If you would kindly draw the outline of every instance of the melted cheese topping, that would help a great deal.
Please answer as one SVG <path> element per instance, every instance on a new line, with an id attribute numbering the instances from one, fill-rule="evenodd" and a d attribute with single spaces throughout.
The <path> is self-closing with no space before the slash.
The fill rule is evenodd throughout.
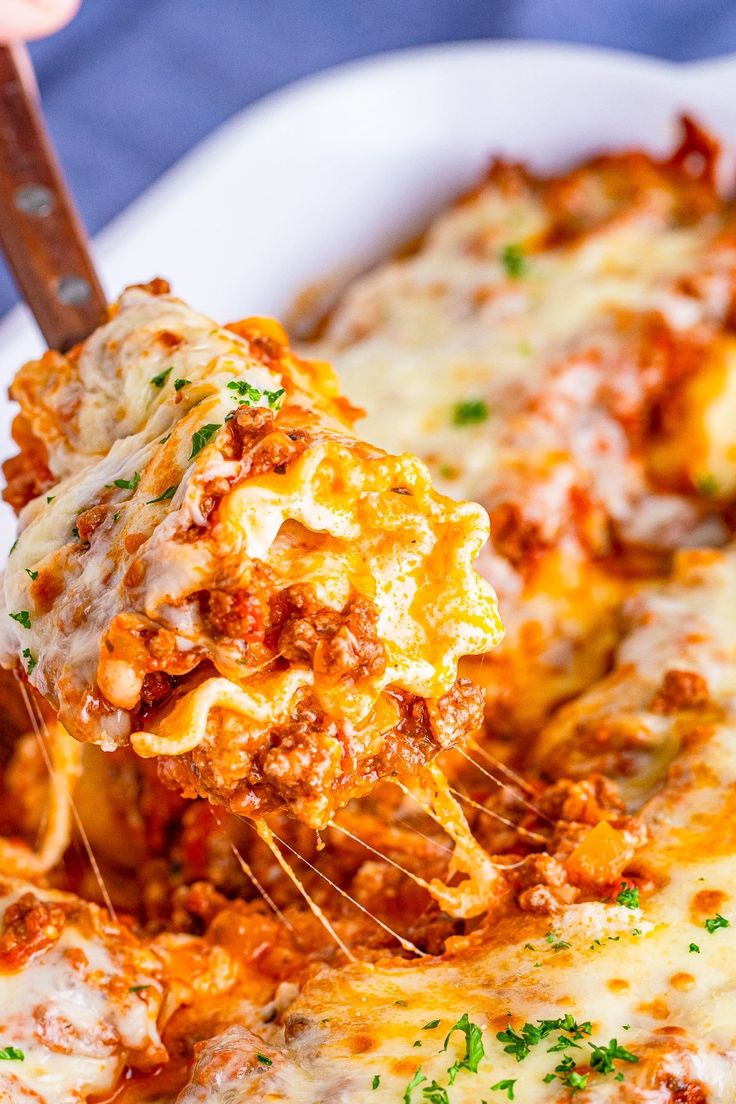
<path id="1" fill-rule="evenodd" d="M 731 216 L 705 179 L 680 171 L 681 160 L 659 163 L 634 153 L 601 157 L 558 178 L 539 180 L 520 167 L 497 162 L 485 183 L 434 221 L 412 255 L 386 263 L 350 286 L 331 315 L 316 350 L 334 363 L 351 397 L 368 411 L 364 432 L 388 450 L 408 450 L 423 458 L 445 492 L 481 502 L 491 515 L 496 551 L 485 553 L 479 567 L 497 589 L 508 634 L 505 647 L 476 676 L 488 685 L 492 719 L 510 735 L 519 726 L 536 729 L 552 705 L 578 691 L 603 670 L 611 639 L 609 616 L 626 591 L 617 572 L 601 571 L 601 560 L 622 547 L 658 555 L 672 547 L 723 543 L 727 532 L 716 511 L 692 503 L 693 488 L 725 500 L 736 486 L 731 429 L 736 412 L 729 317 L 736 286 L 736 245 Z M 494 706 L 493 681 L 505 689 L 498 710 Z"/>
<path id="2" fill-rule="evenodd" d="M 490 1087 L 511 1079 L 517 1101 L 533 1104 L 570 1100 L 570 1090 L 558 1075 L 545 1080 L 568 1055 L 587 1076 L 587 1086 L 574 1097 L 580 1101 L 671 1104 L 676 1092 L 725 1104 L 735 1093 L 733 990 L 736 973 L 736 886 L 733 794 L 736 786 L 736 626 L 731 613 L 736 595 L 736 552 L 680 554 L 673 582 L 632 607 L 628 634 L 619 647 L 615 674 L 580 698 L 552 727 L 541 743 L 553 760 L 560 747 L 560 726 L 570 732 L 578 718 L 600 717 L 609 724 L 643 720 L 651 725 L 655 744 L 668 742 L 672 750 L 665 760 L 651 747 L 658 769 L 650 775 L 648 790 L 631 795 L 651 836 L 628 868 L 641 885 L 639 905 L 591 901 L 563 906 L 552 916 L 535 916 L 508 906 L 492 914 L 482 930 L 450 947 L 442 960 L 351 966 L 310 983 L 288 1012 L 285 1047 L 266 1051 L 270 1066 L 258 1061 L 259 1042 L 234 1028 L 205 1046 L 190 1087 L 180 1097 L 182 1104 L 243 1104 L 250 1100 L 313 1104 L 330 1098 L 377 1104 L 401 1099 L 419 1066 L 425 1078 L 407 1098 L 417 1104 L 433 1080 L 448 1090 L 453 1104 L 475 1104 L 480 1099 L 496 1099 Z M 565 1016 L 590 1025 L 572 1046 L 549 1051 L 566 1032 L 558 1026 L 517 1061 L 496 1033 Z M 688 671 L 707 679 L 708 703 L 652 708 L 652 699 L 670 671 Z M 445 1036 L 465 1012 L 481 1031 L 485 1053 L 474 1072 L 462 1069 L 449 1089 L 448 1068 L 466 1055 L 463 1035 L 456 1031 L 444 1050 Z M 615 1038 L 633 1059 L 616 1058 L 608 1074 L 589 1066 L 594 1046 L 608 1047 Z M 729 926 L 705 925 L 721 915 Z"/>
<path id="3" fill-rule="evenodd" d="M 0 1061 L 0 1099 L 19 1104 L 55 1104 L 87 1101 L 89 1096 L 111 1093 L 125 1064 L 146 1069 L 167 1058 L 158 1034 L 157 1019 L 162 997 L 161 968 L 156 955 L 140 946 L 131 934 L 110 921 L 100 909 L 68 895 L 23 884 L 5 882 L 0 899 L 0 1048 L 10 1048 L 14 1056 Z M 11 923 L 12 907 L 34 909 L 8 951 L 9 932 L 18 930 Z M 30 952 L 25 953 L 25 941 L 30 941 Z"/>

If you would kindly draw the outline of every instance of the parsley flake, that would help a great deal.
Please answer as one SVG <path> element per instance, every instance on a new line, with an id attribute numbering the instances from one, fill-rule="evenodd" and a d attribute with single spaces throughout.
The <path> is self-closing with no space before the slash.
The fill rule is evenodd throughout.
<path id="1" fill-rule="evenodd" d="M 510 1101 L 515 1099 L 514 1092 L 514 1087 L 517 1079 L 504 1079 L 491 1086 L 491 1091 L 501 1091 L 506 1092 L 507 1097 Z"/>
<path id="2" fill-rule="evenodd" d="M 272 1066 L 273 1063 L 271 1059 L 258 1051 L 257 1056 L 257 1061 L 265 1066 Z"/>
<path id="3" fill-rule="evenodd" d="M 718 912 L 715 917 L 706 919 L 704 926 L 709 933 L 713 933 L 720 928 L 728 928 L 730 925 L 730 921 L 724 917 Z"/>
<path id="4" fill-rule="evenodd" d="M 285 393 L 285 388 L 280 388 L 274 391 L 264 390 L 262 395 L 267 399 L 269 407 L 273 408 L 277 406 Z"/>
<path id="5" fill-rule="evenodd" d="M 503 247 L 501 255 L 501 262 L 508 276 L 513 279 L 519 279 L 524 275 L 526 268 L 526 260 L 522 246 L 517 243 L 509 243 Z"/>
<path id="6" fill-rule="evenodd" d="M 18 612 L 9 614 L 10 618 L 19 623 L 24 629 L 31 629 L 31 621 L 29 613 L 27 610 L 22 610 Z"/>
<path id="7" fill-rule="evenodd" d="M 434 1029 L 440 1025 L 440 1019 L 435 1019 L 428 1022 L 423 1026 L 422 1030 L 430 1030 Z"/>
<path id="8" fill-rule="evenodd" d="M 574 1070 L 567 1075 L 566 1083 L 573 1093 L 580 1091 L 587 1086 L 588 1078 L 588 1074 L 581 1074 Z"/>
<path id="9" fill-rule="evenodd" d="M 151 385 L 159 389 L 162 389 L 168 377 L 173 370 L 173 366 L 170 366 L 154 377 L 150 381 Z"/>
<path id="10" fill-rule="evenodd" d="M 106 490 L 114 487 L 129 490 L 135 490 L 139 484 L 141 478 L 140 473 L 135 471 L 131 479 L 117 479 L 110 483 L 105 485 Z"/>
<path id="11" fill-rule="evenodd" d="M 33 582 L 38 578 L 38 574 L 39 574 L 37 570 L 33 570 L 26 568 L 25 570 L 28 575 Z"/>
<path id="12" fill-rule="evenodd" d="M 162 494 L 152 500 L 148 500 L 146 504 L 152 504 L 171 500 L 178 489 L 178 484 L 170 486 L 163 491 Z"/>
<path id="13" fill-rule="evenodd" d="M 177 393 L 179 391 L 191 383 L 191 381 L 183 378 L 177 378 L 174 383 L 174 389 Z"/>
<path id="14" fill-rule="evenodd" d="M 411 1098 L 414 1089 L 426 1079 L 422 1072 L 421 1066 L 419 1066 L 404 1091 L 403 1098 L 403 1104 L 411 1104 Z"/>
<path id="15" fill-rule="evenodd" d="M 11 555 L 15 550 L 18 544 L 20 538 L 16 538 L 16 539 L 9 550 L 8 556 L 9 555 Z"/>
<path id="16" fill-rule="evenodd" d="M 227 388 L 236 392 L 246 405 L 259 402 L 263 394 L 260 390 L 244 380 L 233 380 L 227 383 Z"/>
<path id="17" fill-rule="evenodd" d="M 608 1046 L 599 1046 L 591 1043 L 589 1044 L 593 1052 L 590 1061 L 590 1068 L 604 1075 L 615 1071 L 614 1062 L 620 1060 L 636 1064 L 640 1058 L 624 1047 L 619 1045 L 615 1038 L 610 1040 Z"/>
<path id="18" fill-rule="evenodd" d="M 30 675 L 37 664 L 37 660 L 31 652 L 30 648 L 24 648 L 21 655 L 27 660 L 27 674 Z"/>
<path id="19" fill-rule="evenodd" d="M 430 1085 L 423 1088 L 422 1093 L 428 1104 L 449 1104 L 449 1097 L 446 1089 L 433 1079 Z"/>
<path id="20" fill-rule="evenodd" d="M 25 1056 L 23 1051 L 16 1047 L 10 1045 L 0 1049 L 0 1060 L 21 1061 L 25 1061 Z"/>
<path id="21" fill-rule="evenodd" d="M 457 426 L 462 426 L 479 423 L 485 421 L 489 416 L 489 411 L 487 403 L 482 399 L 471 399 L 457 402 L 453 409 L 453 423 Z"/>
<path id="22" fill-rule="evenodd" d="M 616 898 L 616 903 L 630 909 L 636 909 L 640 907 L 639 892 L 639 888 L 624 881 L 620 883 L 620 891 Z"/>
<path id="23" fill-rule="evenodd" d="M 589 1020 L 579 1024 L 569 1012 L 562 1017 L 548 1020 L 542 1019 L 537 1021 L 538 1026 L 527 1022 L 522 1027 L 519 1033 L 510 1027 L 496 1035 L 497 1040 L 504 1044 L 504 1051 L 515 1057 L 518 1063 L 528 1056 L 532 1048 L 555 1031 L 564 1031 L 576 1041 L 592 1033 L 592 1024 Z M 558 1042 L 553 1049 L 563 1049 Z"/>
<path id="24" fill-rule="evenodd" d="M 146 990 L 152 987 L 150 984 L 143 984 L 129 987 L 129 993 L 138 993 Z"/>
<path id="25" fill-rule="evenodd" d="M 700 946 L 692 941 L 689 945 L 689 953 L 695 953 L 700 954 Z"/>
<path id="26" fill-rule="evenodd" d="M 378 1089 L 380 1085 L 380 1075 L 374 1075 L 372 1082 L 372 1090 L 374 1091 Z"/>
<path id="27" fill-rule="evenodd" d="M 221 424 L 210 423 L 202 427 L 193 434 L 192 439 L 192 446 L 189 458 L 191 460 L 200 452 L 221 427 Z"/>
<path id="28" fill-rule="evenodd" d="M 54 500 L 56 496 L 51 495 L 47 495 L 49 496 L 46 496 L 46 503 L 48 504 Z"/>
<path id="29" fill-rule="evenodd" d="M 694 482 L 696 491 L 704 497 L 711 498 L 715 497 L 718 493 L 719 487 L 718 481 L 714 475 L 710 473 L 703 473 L 695 478 Z"/>
<path id="30" fill-rule="evenodd" d="M 465 1037 L 466 1045 L 466 1052 L 463 1058 L 455 1062 L 448 1070 L 450 1077 L 450 1085 L 454 1084 L 455 1078 L 460 1071 L 465 1069 L 473 1073 L 477 1072 L 479 1064 L 485 1053 L 482 1038 L 482 1030 L 475 1024 L 470 1021 L 466 1011 L 447 1034 L 444 1043 L 443 1050 L 447 1050 L 451 1036 L 456 1031 L 461 1031 Z"/>

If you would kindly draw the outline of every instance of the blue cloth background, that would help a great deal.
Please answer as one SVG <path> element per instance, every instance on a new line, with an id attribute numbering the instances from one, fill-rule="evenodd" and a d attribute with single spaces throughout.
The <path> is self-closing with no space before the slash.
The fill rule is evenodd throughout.
<path id="1" fill-rule="evenodd" d="M 68 28 L 32 48 L 50 127 L 88 229 L 94 233 L 190 148 L 230 115 L 276 87 L 329 65 L 388 49 L 447 40 L 492 37 L 541 38 L 626 48 L 682 61 L 736 50 L 736 3 L 732 0 L 361 0 L 83 0 L 82 12 Z M 0 315 L 12 304 L 16 294 L 5 272 L 0 269 Z"/>

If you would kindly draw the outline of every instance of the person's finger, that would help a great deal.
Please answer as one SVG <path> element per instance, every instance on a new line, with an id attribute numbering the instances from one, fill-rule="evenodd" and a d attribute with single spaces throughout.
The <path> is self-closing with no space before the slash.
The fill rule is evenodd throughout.
<path id="1" fill-rule="evenodd" d="M 60 28 L 71 19 L 78 9 L 80 0 L 0 0 L 0 41 L 20 41 L 41 37 L 52 33 Z"/>

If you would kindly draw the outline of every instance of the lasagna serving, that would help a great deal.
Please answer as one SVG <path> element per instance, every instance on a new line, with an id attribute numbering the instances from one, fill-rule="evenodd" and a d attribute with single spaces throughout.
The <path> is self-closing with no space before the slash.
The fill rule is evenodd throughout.
<path id="1" fill-rule="evenodd" d="M 19 511 L 19 536 L 5 571 L 3 643 L 5 716 L 0 735 L 0 1101 L 69 1104 L 731 1104 L 736 1098 L 736 513 L 736 238 L 732 200 L 717 188 L 717 143 L 686 119 L 680 144 L 665 158 L 638 151 L 602 154 L 551 178 L 500 160 L 409 249 L 351 285 L 296 354 L 276 323 L 260 319 L 222 329 L 183 305 L 161 283 L 127 290 L 100 331 L 66 356 L 49 352 L 15 378 L 17 456 L 6 464 L 7 496 Z M 357 438 L 328 361 L 366 415 Z"/>
<path id="2" fill-rule="evenodd" d="M 161 772 L 188 796 L 202 795 L 235 812 L 253 817 L 282 805 L 315 828 L 329 821 L 333 811 L 386 775 L 415 774 L 422 764 L 478 727 L 480 692 L 456 675 L 460 655 L 486 652 L 501 636 L 493 592 L 470 566 L 488 536 L 487 520 L 479 507 L 437 496 L 423 464 L 409 455 L 390 456 L 351 435 L 352 414 L 327 367 L 292 357 L 282 331 L 273 323 L 253 321 L 227 331 L 156 288 L 128 290 L 105 326 L 67 357 L 51 352 L 24 367 L 12 387 L 21 407 L 15 431 L 24 451 L 9 464 L 8 498 L 24 509 L 5 579 L 6 658 L 25 665 L 28 680 L 53 706 L 71 735 L 109 750 L 124 745 L 159 761 Z"/>

